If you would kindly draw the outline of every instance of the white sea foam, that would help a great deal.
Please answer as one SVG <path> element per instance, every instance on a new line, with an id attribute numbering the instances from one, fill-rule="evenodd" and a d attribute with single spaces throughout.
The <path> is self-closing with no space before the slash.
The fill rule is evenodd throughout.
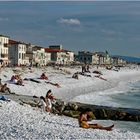
<path id="1" fill-rule="evenodd" d="M 113 88 L 101 91 L 97 91 L 85 94 L 86 95 L 80 95 L 74 98 L 73 101 L 85 103 L 99 105 L 111 106 L 116 107 L 120 107 L 120 104 L 118 102 L 114 102 L 114 99 L 113 101 L 110 95 L 117 94 L 125 93 L 130 90 L 130 87 L 125 83 L 127 82 L 119 82 L 118 85 L 117 85 Z"/>

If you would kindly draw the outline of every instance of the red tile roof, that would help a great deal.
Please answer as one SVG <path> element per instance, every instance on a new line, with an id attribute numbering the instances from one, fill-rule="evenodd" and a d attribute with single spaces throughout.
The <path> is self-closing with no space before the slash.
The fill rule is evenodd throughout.
<path id="1" fill-rule="evenodd" d="M 60 52 L 68 52 L 68 50 L 60 49 L 55 49 L 49 48 L 45 48 L 45 52 L 52 53 L 53 52 L 57 52 L 55 53 Z"/>
<path id="2" fill-rule="evenodd" d="M 9 40 L 9 44 L 19 44 L 20 42 L 13 40 Z"/>

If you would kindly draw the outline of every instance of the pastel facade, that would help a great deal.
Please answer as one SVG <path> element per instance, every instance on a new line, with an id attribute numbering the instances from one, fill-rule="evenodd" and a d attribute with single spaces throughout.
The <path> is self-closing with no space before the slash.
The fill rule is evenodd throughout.
<path id="1" fill-rule="evenodd" d="M 26 56 L 30 57 L 29 58 L 29 63 L 33 65 L 45 66 L 48 62 L 49 63 L 51 58 L 50 57 L 50 53 L 46 53 L 44 48 L 42 47 L 37 46 L 29 44 L 27 46 Z"/>
<path id="2" fill-rule="evenodd" d="M 99 58 L 97 53 L 93 53 L 93 64 L 95 65 L 99 65 Z"/>
<path id="3" fill-rule="evenodd" d="M 112 65 L 115 66 L 125 66 L 126 65 L 126 61 L 118 57 L 112 57 L 111 62 Z"/>
<path id="4" fill-rule="evenodd" d="M 49 60 L 49 55 L 50 54 L 46 54 L 45 49 L 43 47 L 35 46 L 33 48 L 33 64 L 41 66 L 45 66 Z M 46 59 L 47 57 L 48 59 L 48 60 Z"/>
<path id="5" fill-rule="evenodd" d="M 100 65 L 110 65 L 111 63 L 111 59 L 110 55 L 106 52 L 96 52 L 95 51 L 94 56 L 93 64 Z"/>
<path id="6" fill-rule="evenodd" d="M 118 65 L 121 66 L 125 66 L 126 65 L 126 61 L 124 61 L 124 60 L 119 58 L 118 61 Z"/>
<path id="7" fill-rule="evenodd" d="M 52 46 L 49 46 L 49 48 L 45 48 L 46 53 L 50 53 L 51 57 L 51 62 L 58 64 L 68 64 L 73 62 L 74 60 L 74 53 L 70 51 L 62 49 L 62 45 L 56 45 Z"/>

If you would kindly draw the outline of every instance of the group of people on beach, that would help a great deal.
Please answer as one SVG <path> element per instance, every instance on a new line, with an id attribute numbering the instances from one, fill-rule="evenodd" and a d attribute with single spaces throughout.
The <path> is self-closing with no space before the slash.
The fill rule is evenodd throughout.
<path id="1" fill-rule="evenodd" d="M 72 76 L 72 78 L 77 79 L 79 79 L 79 75 L 78 77 L 79 73 L 80 75 L 88 77 L 93 77 L 91 75 L 87 74 L 86 73 L 86 72 L 90 73 L 89 66 L 90 65 L 83 65 L 82 68 L 82 72 L 75 72 Z M 100 75 L 103 75 L 100 71 L 96 70 L 92 72 L 98 75 L 93 76 L 95 77 L 105 81 L 106 81 L 108 80 Z"/>
<path id="2" fill-rule="evenodd" d="M 86 65 L 86 64 L 82 66 L 82 73 L 86 72 L 90 72 L 89 67 L 89 65 Z"/>
<path id="3" fill-rule="evenodd" d="M 86 109 L 82 111 L 81 112 L 78 118 L 79 125 L 80 127 L 88 129 L 88 128 L 99 129 L 104 130 L 111 131 L 114 126 L 114 124 L 110 126 L 106 127 L 102 126 L 103 125 L 97 124 L 98 123 L 92 124 L 88 123 L 88 121 L 92 120 L 90 119 L 94 119 L 96 118 L 93 113 L 90 109 Z M 55 102 L 56 99 L 55 98 L 52 94 L 51 90 L 48 90 L 45 97 L 41 96 L 40 97 L 41 104 L 41 108 L 43 112 L 47 112 L 51 113 L 53 112 L 52 108 L 52 104 L 54 104 L 51 102 Z"/>
<path id="4" fill-rule="evenodd" d="M 18 85 L 23 85 L 23 80 L 20 75 L 16 74 L 17 75 L 12 75 L 10 82 L 11 82 Z"/>
<path id="5" fill-rule="evenodd" d="M 81 111 L 81 113 L 79 115 L 78 119 L 79 125 L 80 127 L 88 129 L 88 128 L 99 129 L 104 130 L 111 131 L 114 126 L 115 125 L 108 126 L 110 127 L 105 127 L 101 125 L 96 123 L 97 124 L 90 124 L 88 121 L 94 118 L 95 120 L 95 117 L 92 111 L 88 109 Z M 45 97 L 44 96 L 40 96 L 40 104 L 42 105 L 40 105 L 42 112 L 47 112 L 50 113 L 48 114 L 53 113 L 53 106 L 56 102 L 56 98 L 53 95 L 51 90 L 48 90 Z M 12 76 L 10 81 L 18 85 L 23 85 L 23 81 L 21 77 L 18 75 L 14 75 Z M 7 93 L 5 92 L 11 93 L 11 90 L 8 88 L 6 83 L 4 84 L 3 85 L 0 78 L 0 92 L 2 92 Z M 48 77 L 44 74 L 46 73 L 42 73 L 41 77 L 39 78 L 43 79 L 48 80 Z M 61 108 L 59 111 L 61 110 L 62 112 Z M 76 78 L 78 79 L 77 76 Z M 76 74 L 78 74 L 77 72 Z"/>

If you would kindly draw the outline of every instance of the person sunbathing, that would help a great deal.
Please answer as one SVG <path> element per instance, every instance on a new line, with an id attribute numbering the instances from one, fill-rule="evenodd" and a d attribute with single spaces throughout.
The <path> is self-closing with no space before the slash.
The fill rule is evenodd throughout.
<path id="1" fill-rule="evenodd" d="M 55 86 L 59 88 L 62 87 L 57 83 L 53 83 L 49 81 L 45 83 L 49 84 L 48 83 Z"/>
<path id="2" fill-rule="evenodd" d="M 110 126 L 106 127 L 105 127 L 101 125 L 96 123 L 97 124 L 91 124 L 87 122 L 92 118 L 96 118 L 95 117 L 92 111 L 87 109 L 86 111 L 81 112 L 78 119 L 79 123 L 79 125 L 80 127 L 88 129 L 88 128 L 99 129 L 104 130 L 111 131 L 114 126 L 114 124 Z"/>
<path id="3" fill-rule="evenodd" d="M 7 92 L 10 93 L 11 93 L 11 92 L 10 88 L 8 88 L 6 83 L 0 87 L 0 92 L 7 93 Z"/>
<path id="4" fill-rule="evenodd" d="M 40 79 L 47 80 L 48 80 L 48 77 L 44 74 L 46 73 L 42 73 L 40 77 Z"/>
<path id="5" fill-rule="evenodd" d="M 100 76 L 102 75 L 96 75 L 94 76 L 102 80 L 106 81 L 108 80 L 102 77 Z"/>

